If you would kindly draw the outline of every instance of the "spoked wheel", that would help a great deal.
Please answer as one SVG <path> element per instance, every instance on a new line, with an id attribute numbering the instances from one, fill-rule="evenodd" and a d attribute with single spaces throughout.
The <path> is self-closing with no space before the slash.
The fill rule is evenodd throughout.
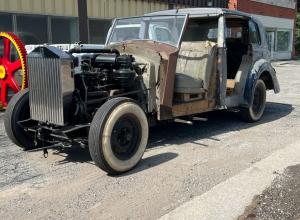
<path id="1" fill-rule="evenodd" d="M 17 93 L 21 90 L 27 88 L 27 75 L 26 56 L 26 52 L 25 47 L 21 41 L 16 35 L 12 33 L 0 32 L 0 101 L 3 107 L 6 107 L 10 99 L 13 95 Z"/>

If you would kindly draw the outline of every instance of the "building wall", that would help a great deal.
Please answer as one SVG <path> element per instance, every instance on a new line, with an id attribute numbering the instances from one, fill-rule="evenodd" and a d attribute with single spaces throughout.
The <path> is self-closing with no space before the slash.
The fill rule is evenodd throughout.
<path id="1" fill-rule="evenodd" d="M 75 42 L 79 40 L 78 25 L 78 7 L 77 0 L 0 0 L 0 31 L 13 31 L 23 36 L 25 43 L 30 42 L 34 44 L 39 43 L 64 43 Z M 112 19 L 116 17 L 122 17 L 142 15 L 143 14 L 154 11 L 165 10 L 169 8 L 169 4 L 167 2 L 146 0 L 87 0 L 88 19 L 88 28 L 89 42 L 100 44 L 105 42 L 106 34 L 111 24 Z M 176 7 L 183 7 L 180 5 L 176 5 Z M 33 27 L 30 24 L 32 21 Z"/>
<path id="2" fill-rule="evenodd" d="M 49 43 L 65 43 L 76 42 L 79 40 L 78 25 L 78 7 L 77 0 L 0 0 L 0 31 L 12 31 L 17 33 L 23 40 L 26 44 Z M 88 21 L 89 39 L 90 43 L 96 43 L 100 44 L 105 42 L 106 33 L 111 25 L 111 19 L 115 17 L 126 16 L 133 16 L 152 11 L 163 10 L 168 8 L 168 4 L 158 2 L 135 0 L 87 0 L 89 21 Z"/>
<path id="3" fill-rule="evenodd" d="M 228 2 L 228 0 L 149 0 L 155 2 L 159 1 L 171 5 L 179 5 L 189 7 L 216 7 L 227 8 Z"/>
<path id="4" fill-rule="evenodd" d="M 74 17 L 78 16 L 77 1 L 78 0 L 0 0 L 0 11 L 5 12 L 15 12 L 19 13 L 38 14 L 48 15 L 69 16 L 74 16 Z"/>
<path id="5" fill-rule="evenodd" d="M 168 9 L 168 4 L 164 3 L 162 3 L 159 1 L 151 1 L 131 0 L 87 0 L 88 10 L 88 16 L 91 18 L 100 18 L 111 19 L 117 17 L 122 17 L 142 15 L 143 14 L 154 11 L 164 10 Z"/>
<path id="6" fill-rule="evenodd" d="M 270 50 L 271 50 L 273 59 L 289 59 L 293 57 L 294 51 L 294 37 L 296 10 L 296 4 L 295 0 L 230 0 L 228 8 L 235 9 L 249 13 L 254 15 L 265 27 L 267 32 L 267 36 Z"/>
<path id="7" fill-rule="evenodd" d="M 253 1 L 255 0 L 242 0 L 244 1 L 238 0 L 231 0 L 229 4 L 229 8 L 231 9 L 235 9 L 240 10 L 244 12 L 266 16 L 277 17 L 293 19 L 295 18 L 295 6 L 294 4 L 294 8 L 286 7 L 279 6 L 270 4 L 271 0 L 267 1 L 270 2 L 267 4 L 262 2 L 266 1 L 268 0 Z M 287 4 L 288 7 L 291 4 Z M 274 0 L 271 2 L 275 2 Z M 289 2 L 289 0 L 285 1 Z"/>
<path id="8" fill-rule="evenodd" d="M 288 8 L 295 9 L 295 0 L 252 0 L 254 1 L 267 4 L 283 7 Z"/>
<path id="9" fill-rule="evenodd" d="M 276 60 L 287 59 L 291 59 L 293 54 L 293 40 L 294 20 L 290 19 L 271 17 L 270 16 L 254 15 L 254 17 L 261 21 L 265 27 L 267 32 L 267 35 L 270 34 L 274 35 L 273 43 L 271 42 L 269 43 L 273 44 L 268 47 L 271 49 L 273 59 Z"/>
<path id="10" fill-rule="evenodd" d="M 130 16 L 140 15 L 149 12 L 168 9 L 168 3 L 164 3 L 160 1 L 156 1 L 128 0 L 87 0 L 88 10 L 88 16 L 91 18 L 98 18 L 111 19 L 115 17 Z M 0 11 L 5 12 L 25 13 L 32 14 L 52 15 L 61 16 L 70 16 L 77 17 L 78 15 L 77 0 L 0 0 Z"/>
<path id="11" fill-rule="evenodd" d="M 227 6 L 231 9 L 236 9 L 253 14 L 262 22 L 271 36 L 274 33 L 275 38 L 274 43 L 274 58 L 290 58 L 293 51 L 293 36 L 296 12 L 294 0 L 87 0 L 88 18 L 88 23 L 89 43 L 105 43 L 106 33 L 110 27 L 112 19 L 116 17 L 120 17 L 135 16 L 150 12 L 171 8 L 190 7 L 223 7 Z M 66 43 L 78 41 L 78 11 L 77 0 L 0 0 L 0 31 L 9 31 L 20 32 L 23 34 L 29 33 L 37 38 L 39 43 Z M 285 51 L 276 51 L 281 48 L 282 35 L 291 42 Z M 32 39 L 31 35 L 26 38 Z"/>

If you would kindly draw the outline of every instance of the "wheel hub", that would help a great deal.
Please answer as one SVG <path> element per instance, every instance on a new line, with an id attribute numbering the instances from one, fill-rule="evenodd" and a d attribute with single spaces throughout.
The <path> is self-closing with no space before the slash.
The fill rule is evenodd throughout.
<path id="1" fill-rule="evenodd" d="M 135 152 L 140 141 L 141 136 L 139 126 L 140 128 L 140 125 L 136 119 L 130 115 L 125 115 L 120 119 L 118 120 L 113 129 L 111 139 L 112 148 L 115 155 L 120 159 L 127 159 L 131 157 Z"/>
<path id="2" fill-rule="evenodd" d="M 0 65 L 0 79 L 4 79 L 6 76 L 6 70 L 4 66 L 2 65 Z"/>

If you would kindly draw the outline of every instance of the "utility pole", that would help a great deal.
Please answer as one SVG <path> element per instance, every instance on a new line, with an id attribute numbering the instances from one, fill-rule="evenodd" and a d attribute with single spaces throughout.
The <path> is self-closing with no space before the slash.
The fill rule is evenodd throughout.
<path id="1" fill-rule="evenodd" d="M 79 26 L 79 40 L 83 43 L 88 43 L 88 21 L 87 4 L 87 0 L 78 0 L 78 8 Z"/>

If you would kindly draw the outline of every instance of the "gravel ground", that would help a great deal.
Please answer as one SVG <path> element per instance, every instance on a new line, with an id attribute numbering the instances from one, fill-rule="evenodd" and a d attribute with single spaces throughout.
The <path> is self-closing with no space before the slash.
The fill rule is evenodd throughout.
<path id="1" fill-rule="evenodd" d="M 300 218 L 300 165 L 299 165 L 289 167 L 273 181 L 272 185 L 267 189 L 260 195 L 256 196 L 252 204 L 248 207 L 243 215 L 238 219 L 241 220 L 280 220 L 299 220 Z"/>
<path id="2" fill-rule="evenodd" d="M 268 156 L 273 152 L 295 142 L 300 139 L 299 131 L 300 127 L 300 96 L 296 95 L 300 93 L 300 66 L 298 61 L 292 64 L 276 64 L 282 91 L 279 95 L 274 95 L 271 91 L 268 95 L 268 101 L 265 114 L 260 122 L 252 124 L 241 122 L 234 113 L 226 112 L 217 112 L 206 114 L 208 122 L 198 122 L 193 126 L 172 123 L 151 129 L 148 149 L 139 165 L 132 171 L 116 177 L 109 176 L 96 167 L 91 160 L 88 151 L 81 149 L 67 149 L 63 151 L 50 151 L 48 159 L 44 159 L 41 152 L 28 153 L 21 150 L 10 142 L 5 134 L 3 126 L 3 113 L 0 118 L 0 219 L 137 219 L 155 219 L 165 214 L 194 197 L 202 194 L 218 184 L 246 169 L 256 162 Z"/>

